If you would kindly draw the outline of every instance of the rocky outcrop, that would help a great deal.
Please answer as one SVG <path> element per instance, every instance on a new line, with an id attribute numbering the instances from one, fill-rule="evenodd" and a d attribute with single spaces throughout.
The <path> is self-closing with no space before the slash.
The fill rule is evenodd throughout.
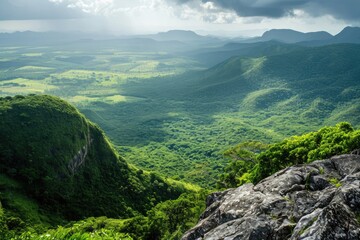
<path id="1" fill-rule="evenodd" d="M 182 240 L 249 239 L 253 240 L 268 239 L 330 239 L 360 239 L 360 155 L 349 154 L 338 156 L 325 160 L 317 161 L 307 165 L 293 166 L 278 172 L 255 185 L 251 184 L 246 184 L 238 188 L 212 194 L 208 197 L 206 209 L 197 225 L 183 236 Z"/>
<path id="2" fill-rule="evenodd" d="M 79 168 L 85 163 L 86 157 L 88 153 L 90 146 L 93 140 L 90 135 L 90 129 L 88 125 L 87 130 L 87 134 L 84 134 L 84 136 L 86 143 L 75 155 L 69 162 L 68 165 L 68 169 L 72 177 L 73 176 Z"/>

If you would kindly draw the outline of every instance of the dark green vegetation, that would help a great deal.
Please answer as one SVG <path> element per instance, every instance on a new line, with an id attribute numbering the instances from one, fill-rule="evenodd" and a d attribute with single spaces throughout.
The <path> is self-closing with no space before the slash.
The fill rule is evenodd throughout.
<path id="1" fill-rule="evenodd" d="M 224 155 L 232 160 L 225 168 L 223 173 L 219 177 L 217 184 L 217 188 L 231 188 L 239 186 L 246 183 L 252 182 L 251 174 L 254 170 L 255 166 L 257 166 L 258 162 L 257 158 L 261 152 L 266 150 L 268 147 L 268 145 L 260 142 L 249 141 L 241 143 L 230 149 L 225 152 Z"/>
<path id="2" fill-rule="evenodd" d="M 351 153 L 352 151 L 360 148 L 360 130 L 354 130 L 350 123 L 342 122 L 333 127 L 325 127 L 315 132 L 311 132 L 300 136 L 294 136 L 277 143 L 271 144 L 267 146 L 258 142 L 249 142 L 243 143 L 227 151 L 225 154 L 233 159 L 229 165 L 225 169 L 225 173 L 222 174 L 218 183 L 219 187 L 235 187 L 247 182 L 258 182 L 268 176 L 280 170 L 289 166 L 311 162 L 315 160 L 324 159 L 340 154 Z M 338 184 L 337 179 L 333 179 L 334 186 Z"/>
<path id="3" fill-rule="evenodd" d="M 183 233 L 197 222 L 198 217 L 205 207 L 206 191 L 194 191 L 182 184 L 161 178 L 130 166 L 116 154 L 100 129 L 86 119 L 72 106 L 56 97 L 31 95 L 26 97 L 20 96 L 1 98 L 0 112 L 1 118 L 0 133 L 1 137 L 0 162 L 1 171 L 0 180 L 0 238 L 5 239 L 140 239 L 148 240 L 159 239 L 180 239 Z M 226 151 L 225 155 L 234 158 L 220 178 L 219 187 L 233 187 L 248 182 L 256 182 L 285 167 L 352 151 L 360 147 L 360 130 L 356 130 L 348 123 L 342 122 L 333 127 L 325 127 L 316 132 L 311 132 L 301 136 L 297 136 L 269 145 L 253 141 L 242 143 Z M 338 187 L 341 183 L 336 179 L 330 179 L 331 183 Z M 68 220 L 80 220 L 75 223 Z"/>
<path id="4" fill-rule="evenodd" d="M 231 146 L 243 141 L 254 140 L 269 143 L 317 129 L 325 125 L 333 125 L 342 121 L 348 121 L 355 127 L 359 127 L 360 97 L 358 93 L 360 88 L 360 46 L 344 44 L 304 49 L 283 54 L 254 58 L 234 57 L 206 71 L 183 75 L 173 79 L 167 78 L 138 83 L 129 83 L 124 86 L 128 94 L 135 94 L 150 101 L 127 104 L 119 104 L 117 110 L 111 110 L 116 119 L 125 119 L 131 111 L 132 117 L 127 129 L 135 129 L 130 126 L 142 126 L 131 134 L 133 140 L 146 134 L 159 137 L 148 142 L 146 138 L 130 147 L 125 147 L 126 143 L 120 140 L 116 143 L 121 146 L 120 150 L 126 158 L 144 168 L 160 171 L 164 174 L 200 184 L 204 186 L 214 186 L 216 175 L 226 162 L 221 153 Z M 92 119 L 108 129 L 113 139 L 126 129 L 108 118 L 105 122 L 93 115 Z M 144 115 L 144 108 L 149 112 Z"/>
<path id="5" fill-rule="evenodd" d="M 206 194 L 204 193 L 183 194 L 176 200 L 169 200 L 159 204 L 147 213 L 147 217 L 139 216 L 129 219 L 112 219 L 105 217 L 89 218 L 76 222 L 69 223 L 65 226 L 58 226 L 57 228 L 48 230 L 43 233 L 36 233 L 35 229 L 29 228 L 14 239 L 92 239 L 130 239 L 145 239 L 143 240 L 160 239 L 168 240 L 175 239 L 180 239 L 182 235 L 186 230 L 195 225 L 201 212 L 205 209 L 204 199 Z"/>
<path id="6" fill-rule="evenodd" d="M 143 169 L 157 172 L 165 176 L 211 188 L 215 187 L 218 175 L 229 161 L 223 156 L 223 152 L 240 142 L 256 140 L 269 143 L 343 121 L 348 121 L 355 127 L 359 127 L 359 102 L 360 46 L 355 44 L 343 44 L 318 47 L 281 43 L 272 41 L 259 43 L 212 43 L 200 50 L 199 41 L 204 39 L 197 37 L 196 43 L 173 41 L 160 42 L 149 39 L 113 40 L 97 41 L 83 40 L 65 44 L 39 46 L 31 43 L 16 47 L 9 47 L 11 41 L 1 48 L 0 81 L 2 96 L 32 93 L 46 93 L 62 97 L 77 106 L 83 114 L 102 128 L 115 145 L 120 154 L 132 164 Z M 198 71 L 213 65 L 210 69 Z"/>
<path id="7" fill-rule="evenodd" d="M 0 239 L 16 238 L 21 239 L 179 239 L 182 233 L 195 224 L 204 207 L 205 192 L 192 185 L 175 181 L 168 178 L 194 183 L 208 189 L 232 187 L 251 181 L 256 182 L 284 167 L 347 152 L 359 147 L 359 130 L 353 130 L 360 126 L 360 44 L 343 44 L 315 47 L 306 47 L 320 43 L 285 44 L 273 41 L 257 43 L 230 43 L 211 38 L 197 36 L 190 32 L 177 31 L 151 36 L 156 40 L 144 38 L 101 40 L 78 40 L 76 36 L 67 36 L 61 42 L 55 32 L 47 43 L 42 36 L 32 33 L 14 33 L 30 40 L 25 42 L 0 39 L 0 115 Z M 30 93 L 45 93 L 61 97 L 78 107 L 81 113 L 71 105 L 56 97 L 31 95 L 26 97 L 20 96 Z M 298 135 L 344 121 L 348 122 L 297 137 L 287 138 L 294 135 Z M 347 29 L 341 36 L 353 36 L 356 29 Z M 110 145 L 100 126 L 116 146 Z M 176 41 L 180 35 L 184 42 Z M 229 157 L 234 158 L 228 166 Z M 336 178 L 331 181 L 337 186 Z"/>
<path id="8" fill-rule="evenodd" d="M 126 218 L 144 215 L 160 202 L 171 199 L 176 199 L 183 193 L 192 191 L 189 186 L 164 179 L 155 174 L 145 172 L 129 165 L 120 157 L 116 154 L 111 145 L 101 130 L 97 126 L 90 122 L 72 106 L 56 97 L 31 95 L 26 97 L 22 96 L 0 98 L 0 186 L 1 192 L 0 239 L 6 239 L 27 229 L 30 233 L 43 230 L 50 226 L 63 223 L 69 220 L 76 220 L 92 216 L 104 216 L 120 218 Z M 170 226 L 163 231 L 168 230 L 170 234 L 180 228 L 182 232 L 189 222 L 195 223 L 197 214 L 201 209 L 197 203 L 201 200 L 189 202 L 188 198 L 194 198 L 193 195 L 185 195 L 177 200 L 166 203 L 183 211 L 191 211 L 192 215 L 182 214 L 183 219 L 178 221 L 176 227 Z M 101 237 L 102 232 L 95 232 L 95 237 Z M 183 209 L 180 204 L 191 204 Z M 159 210 L 168 205 L 158 205 Z M 73 234 L 61 232 L 56 234 Z M 79 235 L 73 235 L 74 240 Z M 205 199 L 200 197 L 196 199 Z"/>

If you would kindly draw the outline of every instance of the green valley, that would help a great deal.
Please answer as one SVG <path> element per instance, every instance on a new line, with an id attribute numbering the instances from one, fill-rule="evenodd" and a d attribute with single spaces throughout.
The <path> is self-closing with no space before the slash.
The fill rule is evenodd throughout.
<path id="1" fill-rule="evenodd" d="M 134 165 L 147 170 L 157 172 L 165 176 L 211 188 L 215 187 L 218 175 L 229 160 L 222 155 L 224 151 L 242 141 L 258 140 L 268 143 L 342 121 L 349 121 L 355 126 L 359 126 L 359 97 L 357 93 L 359 88 L 359 44 L 343 44 L 315 47 L 307 47 L 275 42 L 226 44 L 223 48 L 218 42 L 211 48 L 202 49 L 195 45 L 185 46 L 172 42 L 159 46 L 160 41 L 134 40 L 106 41 L 106 48 L 101 40 L 97 41 L 42 47 L 31 46 L 19 47 L 2 47 L 1 96 L 35 93 L 44 93 L 59 96 L 76 105 L 84 115 L 100 126 L 115 144 L 118 152 Z M 204 54 L 212 54 L 214 60 L 219 53 L 218 62 L 222 59 L 220 52 L 238 55 L 207 69 L 208 63 L 203 61 Z M 189 55 L 190 49 L 201 49 Z M 143 48 L 145 41 L 149 47 Z"/>
<path id="2" fill-rule="evenodd" d="M 115 119 L 123 119 L 119 125 L 113 117 L 101 118 L 89 109 L 83 112 L 103 127 L 120 147 L 120 152 L 130 161 L 146 169 L 158 171 L 169 176 L 210 187 L 214 185 L 216 176 L 227 161 L 221 154 L 229 147 L 243 141 L 258 140 L 268 143 L 296 134 L 300 134 L 327 125 L 333 125 L 341 121 L 348 121 L 359 127 L 358 113 L 360 106 L 356 89 L 359 89 L 359 45 L 333 45 L 292 52 L 284 54 L 257 58 L 234 57 L 205 71 L 184 74 L 172 79 L 164 78 L 141 83 L 133 82 L 125 84 L 124 88 L 127 93 L 148 100 L 113 106 L 109 107 L 105 104 L 92 104 L 92 108 L 97 108 L 96 112 L 103 116 L 110 110 L 109 116 L 116 116 Z M 119 140 L 119 136 L 128 135 L 128 139 Z M 132 119 L 124 125 L 125 119 Z"/>
<path id="3" fill-rule="evenodd" d="M 281 40 L 289 31 L 284 31 L 279 39 L 266 39 L 277 31 L 259 38 L 241 41 L 204 36 L 185 31 L 172 31 L 160 34 L 118 38 L 95 38 L 75 34 L 19 32 L 0 36 L 0 239 L 180 239 L 184 232 L 194 226 L 205 208 L 208 193 L 251 182 L 255 183 L 288 166 L 306 163 L 359 149 L 360 107 L 360 45 L 329 34 L 320 34 L 321 40 L 311 39 L 307 42 L 296 42 L 297 37 L 304 39 L 316 36 L 296 33 L 289 43 Z M 332 185 L 340 186 L 335 177 Z M 349 28 L 345 32 L 358 30 Z"/>

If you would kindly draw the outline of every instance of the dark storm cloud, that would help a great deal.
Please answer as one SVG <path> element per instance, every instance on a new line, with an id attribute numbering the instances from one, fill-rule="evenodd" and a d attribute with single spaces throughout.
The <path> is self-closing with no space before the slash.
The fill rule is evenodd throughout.
<path id="1" fill-rule="evenodd" d="M 336 18 L 346 20 L 356 20 L 356 21 L 360 20 L 360 1 L 358 0 L 318 0 L 316 1 L 309 1 L 307 5 L 306 6 L 305 5 L 303 10 L 304 10 L 310 14 L 316 16 L 320 16 L 326 14 L 332 15 Z"/>
<path id="2" fill-rule="evenodd" d="M 292 14 L 292 10 L 297 7 L 306 4 L 307 0 L 255 0 L 251 1 L 247 0 L 214 0 L 210 2 L 213 2 L 222 8 L 234 10 L 239 16 L 247 17 L 256 16 L 261 16 L 274 18 L 278 18 L 287 15 Z M 203 2 L 208 2 L 210 1 L 203 0 Z"/>
<path id="3" fill-rule="evenodd" d="M 297 9 L 303 10 L 307 13 L 313 16 L 331 15 L 338 19 L 351 20 L 360 20 L 360 0 L 167 0 L 179 4 L 187 4 L 193 6 L 197 2 L 199 6 L 200 3 L 213 2 L 219 8 L 235 11 L 239 16 L 246 17 L 254 17 L 261 16 L 259 17 L 279 18 L 284 16 L 293 15 L 294 10 Z"/>
<path id="4" fill-rule="evenodd" d="M 67 7 L 67 5 L 62 3 L 56 4 L 47 0 L 0 0 L 0 20 L 27 20 L 50 19 L 67 19 L 84 17 L 86 15 L 80 10 Z"/>

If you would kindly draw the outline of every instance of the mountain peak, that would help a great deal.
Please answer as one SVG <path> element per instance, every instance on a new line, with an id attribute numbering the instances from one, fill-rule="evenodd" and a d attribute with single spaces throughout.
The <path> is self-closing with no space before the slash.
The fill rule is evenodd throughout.
<path id="1" fill-rule="evenodd" d="M 152 39 L 163 41 L 169 41 L 173 40 L 180 41 L 195 41 L 202 40 L 207 37 L 198 35 L 198 34 L 192 31 L 188 30 L 170 30 L 166 32 L 160 32 L 157 34 L 153 35 Z"/>
<path id="2" fill-rule="evenodd" d="M 164 32 L 159 32 L 159 34 L 183 34 L 195 36 L 199 36 L 198 34 L 193 31 L 189 30 L 181 30 L 173 29 L 175 30 L 171 30 Z"/>
<path id="3" fill-rule="evenodd" d="M 261 38 L 266 41 L 273 40 L 275 40 L 287 43 L 293 43 L 305 41 L 323 40 L 327 40 L 331 38 L 333 36 L 327 32 L 323 31 L 315 32 L 311 32 L 305 33 L 290 29 L 273 29 L 268 31 L 267 31 L 263 34 Z"/>
<path id="4" fill-rule="evenodd" d="M 346 27 L 339 33 L 334 37 L 335 42 L 352 43 L 360 43 L 360 27 L 353 27 L 347 26 L 349 27 Z"/>
<path id="5" fill-rule="evenodd" d="M 270 30 L 269 30 L 263 33 L 262 37 L 274 37 L 279 35 L 280 34 L 298 34 L 302 35 L 304 33 L 291 29 L 272 29 Z"/>
<path id="6" fill-rule="evenodd" d="M 341 32 L 346 31 L 360 31 L 360 27 L 358 27 L 348 26 L 344 28 Z"/>

